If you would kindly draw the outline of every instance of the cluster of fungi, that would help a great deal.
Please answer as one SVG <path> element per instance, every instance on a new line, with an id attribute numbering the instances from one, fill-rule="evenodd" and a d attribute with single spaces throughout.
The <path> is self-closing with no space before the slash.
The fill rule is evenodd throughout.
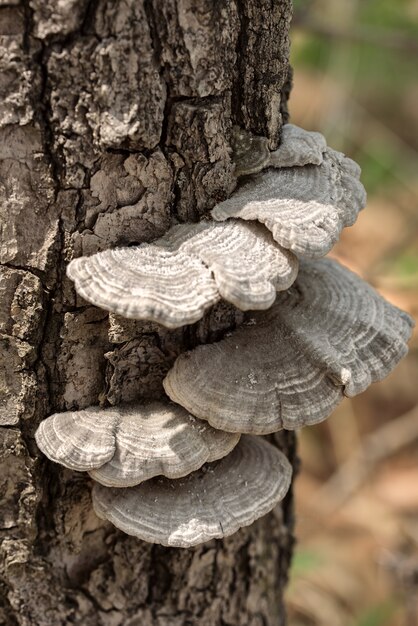
<path id="1" fill-rule="evenodd" d="M 163 382 L 167 401 L 107 408 L 94 407 L 52 415 L 41 423 L 35 436 L 39 447 L 48 458 L 74 470 L 87 472 L 94 479 L 93 504 L 96 513 L 130 535 L 167 546 L 187 547 L 231 534 L 269 512 L 285 496 L 291 481 L 291 465 L 282 452 L 260 436 L 324 421 L 344 396 L 354 396 L 388 374 L 405 354 L 413 323 L 407 314 L 385 301 L 369 285 L 334 260 L 324 259 L 345 226 L 352 225 L 366 202 L 358 165 L 327 146 L 322 134 L 305 131 L 290 124 L 284 126 L 280 148 L 270 152 L 266 139 L 235 130 L 235 156 L 238 187 L 231 197 L 215 206 L 209 219 L 196 224 L 178 224 L 154 243 L 106 251 L 71 261 L 67 274 L 74 282 L 77 293 L 90 303 L 127 318 L 151 320 L 171 329 L 197 322 L 211 306 L 222 298 L 246 313 L 242 325 L 217 342 L 203 345 L 179 356 Z"/>

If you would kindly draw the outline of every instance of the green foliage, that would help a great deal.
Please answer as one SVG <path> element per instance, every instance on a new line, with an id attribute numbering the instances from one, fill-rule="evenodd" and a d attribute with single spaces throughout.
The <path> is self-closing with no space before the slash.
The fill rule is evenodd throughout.
<path id="1" fill-rule="evenodd" d="M 292 560 L 291 571 L 291 579 L 294 579 L 300 576 L 313 570 L 318 569 L 322 565 L 324 561 L 323 556 L 313 551 L 305 550 L 297 550 L 294 555 Z"/>
<path id="2" fill-rule="evenodd" d="M 316 70 L 320 69 L 325 70 L 329 63 L 329 58 L 331 53 L 330 42 L 325 39 L 325 38 L 313 35 L 307 35 L 299 45 L 293 43 L 291 58 L 292 65 L 299 66 Z"/>
<path id="3" fill-rule="evenodd" d="M 332 58 L 342 49 L 349 53 L 345 55 L 346 63 L 343 69 L 338 63 L 338 69 L 344 76 L 355 75 L 356 80 L 367 85 L 371 83 L 399 88 L 407 80 L 416 78 L 418 23 L 418 19 L 414 18 L 411 0 L 363 0 L 357 4 L 352 22 L 345 25 L 333 25 L 332 21 L 326 18 L 326 2 L 310 2 L 306 0 L 300 0 L 295 3 L 295 13 L 309 16 L 303 41 L 293 45 L 292 56 L 293 64 L 323 70 L 332 65 Z M 329 25 L 329 36 L 309 32 L 309 23 L 320 25 L 326 31 Z M 340 31 L 345 32 L 347 36 L 339 36 Z M 411 53 L 407 52 L 411 44 Z M 334 28 L 335 36 L 331 36 Z"/>
<path id="4" fill-rule="evenodd" d="M 370 195 L 392 185 L 396 182 L 396 176 L 398 165 L 397 153 L 390 143 L 375 139 L 367 142 L 355 156 L 356 160 L 362 169 L 362 182 Z"/>
<path id="5" fill-rule="evenodd" d="M 352 626 L 389 626 L 391 620 L 397 608 L 396 604 L 392 599 L 387 601 L 370 607 L 364 612 L 353 622 Z"/>
<path id="6" fill-rule="evenodd" d="M 395 270 L 404 277 L 418 276 L 418 251 L 411 251 L 404 253 L 397 258 L 394 264 Z"/>
<path id="7" fill-rule="evenodd" d="M 296 72 L 301 68 L 326 76 L 347 93 L 347 97 L 357 101 L 371 117 L 375 116 L 381 133 L 370 126 L 361 137 L 351 137 L 349 127 L 342 118 L 339 123 L 341 137 L 335 145 L 347 153 L 348 147 L 363 146 L 349 154 L 359 161 L 363 171 L 362 180 L 370 194 L 409 180 L 414 181 L 416 174 L 417 161 L 413 156 L 415 141 L 413 132 L 408 146 L 403 150 L 401 145 L 404 140 L 393 141 L 391 127 L 399 128 L 399 123 L 391 124 L 398 117 L 403 99 L 407 102 L 412 99 L 411 86 L 416 83 L 417 69 L 418 27 L 418 14 L 416 0 L 360 0 L 351 6 L 346 4 L 351 0 L 297 0 L 295 4 L 296 26 L 296 36 L 292 38 L 291 60 Z M 343 17 L 339 18 L 336 4 L 341 3 Z M 303 28 L 297 29 L 298 15 Z M 385 134 L 385 125 L 390 130 Z M 339 120 L 333 119 L 334 126 Z M 409 136 L 404 129 L 404 137 Z M 405 130 L 408 123 L 405 119 Z"/>
<path id="8" fill-rule="evenodd" d="M 293 4 L 294 10 L 295 12 L 302 9 L 303 10 L 310 4 L 309 0 L 293 0 Z"/>
<path id="9" fill-rule="evenodd" d="M 388 260 L 385 268 L 386 272 L 389 276 L 395 276 L 398 284 L 399 284 L 405 288 L 409 288 L 415 291 L 418 287 L 418 251 L 415 245 L 414 247 L 401 252 L 393 259 Z"/>
<path id="10" fill-rule="evenodd" d="M 414 2 L 411 0 L 363 0 L 358 4 L 359 17 L 359 21 L 365 24 L 378 25 L 384 28 L 401 30 L 412 35 L 418 34 L 418 21 L 411 19 L 411 12 Z"/>

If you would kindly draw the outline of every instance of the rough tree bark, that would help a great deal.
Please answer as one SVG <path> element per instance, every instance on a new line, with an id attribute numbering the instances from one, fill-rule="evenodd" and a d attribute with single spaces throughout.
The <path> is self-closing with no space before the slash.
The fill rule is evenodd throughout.
<path id="1" fill-rule="evenodd" d="M 161 397 L 163 376 L 181 350 L 216 338 L 239 322 L 239 312 L 221 304 L 195 326 L 168 332 L 154 325 L 122 321 L 78 299 L 64 273 L 68 259 L 120 244 L 149 241 L 163 234 L 175 220 L 194 222 L 234 189 L 230 144 L 231 125 L 236 124 L 269 137 L 273 148 L 278 142 L 288 94 L 288 32 L 292 1 L 288 0 L 0 0 L 0 183 L 1 187 L 0 308 L 1 353 L 0 394 L 1 453 L 0 466 L 0 624 L 48 626 L 75 623 L 85 626 L 275 625 L 284 624 L 283 593 L 292 546 L 292 513 L 290 496 L 277 511 L 225 541 L 214 541 L 192 550 L 168 549 L 130 538 L 94 516 L 90 501 L 90 481 L 83 475 L 67 471 L 41 458 L 32 436 L 39 422 L 53 412 L 93 405 Z M 293 460 L 293 436 L 281 435 L 277 441 Z"/>

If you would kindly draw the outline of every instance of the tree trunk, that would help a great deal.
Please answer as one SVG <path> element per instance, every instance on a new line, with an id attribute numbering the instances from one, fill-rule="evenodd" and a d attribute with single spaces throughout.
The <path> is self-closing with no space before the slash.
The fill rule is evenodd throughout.
<path id="1" fill-rule="evenodd" d="M 94 405 L 162 397 L 162 379 L 178 354 L 200 342 L 212 341 L 241 321 L 239 312 L 224 304 L 215 307 L 199 324 L 170 332 L 156 325 L 122 320 L 78 299 L 64 271 L 69 258 L 119 245 L 150 241 L 164 233 L 176 221 L 196 221 L 235 188 L 229 139 L 233 123 L 269 137 L 271 147 L 277 146 L 288 93 L 288 34 L 291 0 L 20 0 L 0 0 L 0 88 L 0 183 L 1 187 L 0 310 L 1 351 L 0 394 L 1 473 L 0 624 L 54 626 L 73 623 L 91 626 L 277 625 L 285 623 L 282 594 L 286 581 L 292 545 L 292 512 L 290 496 L 275 512 L 224 541 L 213 541 L 191 550 L 169 549 L 132 539 L 96 517 L 91 507 L 89 478 L 49 462 L 38 452 L 32 435 L 40 421 L 53 412 Z M 294 438 L 282 433 L 275 439 L 293 461 Z"/>

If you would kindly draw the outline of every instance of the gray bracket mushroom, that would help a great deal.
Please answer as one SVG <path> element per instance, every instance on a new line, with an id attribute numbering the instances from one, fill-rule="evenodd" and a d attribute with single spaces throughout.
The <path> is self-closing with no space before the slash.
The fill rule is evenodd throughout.
<path id="1" fill-rule="evenodd" d="M 214 427 L 233 432 L 260 434 L 269 434 L 282 428 L 293 429 L 317 423 L 328 417 L 345 395 L 353 396 L 365 390 L 371 383 L 383 379 L 407 352 L 406 342 L 412 333 L 413 321 L 409 315 L 387 302 L 365 282 L 335 261 L 326 259 L 302 263 L 296 283 L 287 291 L 279 294 L 275 304 L 268 311 L 252 314 L 244 325 L 219 342 L 200 346 L 190 352 L 180 355 L 164 381 L 164 387 L 170 398 L 197 416 L 208 420 Z"/>
<path id="2" fill-rule="evenodd" d="M 238 442 L 240 436 L 213 429 L 207 422 L 195 418 L 181 407 L 171 403 L 155 402 L 145 406 L 128 405 L 104 409 L 97 407 L 54 414 L 41 423 L 35 435 L 38 447 L 49 459 L 73 470 L 88 471 L 93 478 L 104 485 L 119 487 L 132 486 L 158 475 L 176 478 L 182 477 L 199 468 L 205 463 L 219 459 L 229 453 Z"/>
<path id="3" fill-rule="evenodd" d="M 287 167 L 302 166 L 310 164 L 315 165 L 320 165 L 327 147 L 325 138 L 318 132 L 307 131 L 292 124 L 287 124 L 282 127 L 281 142 L 279 148 L 273 151 L 269 150 L 267 137 L 257 136 L 248 131 L 237 126 L 233 128 L 232 138 L 233 158 L 236 166 L 235 175 L 239 177 L 257 173 L 269 167 Z"/>
<path id="4" fill-rule="evenodd" d="M 337 241 L 343 228 L 354 223 L 360 210 L 365 207 L 366 195 L 363 185 L 359 182 L 360 170 L 357 164 L 340 153 L 327 148 L 320 165 L 310 165 L 268 169 L 246 179 L 230 198 L 216 205 L 211 214 L 214 219 L 221 221 L 231 218 L 238 218 L 262 222 L 272 233 L 274 238 L 282 247 L 290 250 L 300 257 L 313 258 L 324 256 Z"/>
<path id="5" fill-rule="evenodd" d="M 165 236 L 150 244 L 104 251 L 89 257 L 77 258 L 70 263 L 67 270 L 68 276 L 74 281 L 77 293 L 89 302 L 104 309 L 129 318 L 153 320 L 171 329 L 196 322 L 202 317 L 205 311 L 222 297 L 242 310 L 269 308 L 276 297 L 276 292 L 288 288 L 297 276 L 298 262 L 294 255 L 277 244 L 264 226 L 256 223 L 247 223 L 241 220 L 231 220 L 225 223 L 203 222 L 196 224 L 181 224 L 170 229 Z"/>
<path id="6" fill-rule="evenodd" d="M 90 303 L 127 318 L 148 320 L 173 328 L 195 323 L 221 297 L 247 313 L 245 324 L 217 343 L 207 344 L 179 356 L 163 382 L 165 390 L 174 402 L 103 409 L 96 407 L 53 415 L 40 424 L 35 437 L 39 447 L 50 459 L 72 469 L 87 472 L 94 478 L 93 504 L 97 514 L 120 529 L 143 540 L 168 546 L 190 547 L 214 538 L 226 537 L 270 511 L 285 495 L 291 482 L 291 466 L 281 451 L 255 436 L 317 423 L 326 418 L 343 398 L 362 392 L 367 386 L 387 375 L 404 355 L 414 322 L 407 314 L 388 303 L 358 277 L 332 260 L 303 260 L 299 271 L 298 257 L 312 259 L 327 254 L 345 226 L 352 224 L 365 203 L 365 191 L 359 180 L 360 168 L 350 159 L 326 146 L 323 136 L 289 125 L 283 126 L 281 146 L 270 152 L 267 139 L 239 129 L 234 130 L 236 175 L 243 178 L 236 191 L 212 210 L 213 221 L 176 225 L 154 243 L 107 251 L 73 260 L 67 269 L 78 294 Z"/>
<path id="7" fill-rule="evenodd" d="M 232 452 L 221 460 L 206 466 L 182 479 L 172 480 L 161 478 L 151 480 L 129 489 L 112 489 L 96 484 L 93 489 L 93 505 L 98 516 L 109 521 L 124 532 L 149 542 L 186 548 L 217 538 L 225 537 L 250 524 L 273 509 L 285 496 L 290 485 L 292 469 L 284 454 L 275 447 L 260 438 L 243 436 Z"/>

